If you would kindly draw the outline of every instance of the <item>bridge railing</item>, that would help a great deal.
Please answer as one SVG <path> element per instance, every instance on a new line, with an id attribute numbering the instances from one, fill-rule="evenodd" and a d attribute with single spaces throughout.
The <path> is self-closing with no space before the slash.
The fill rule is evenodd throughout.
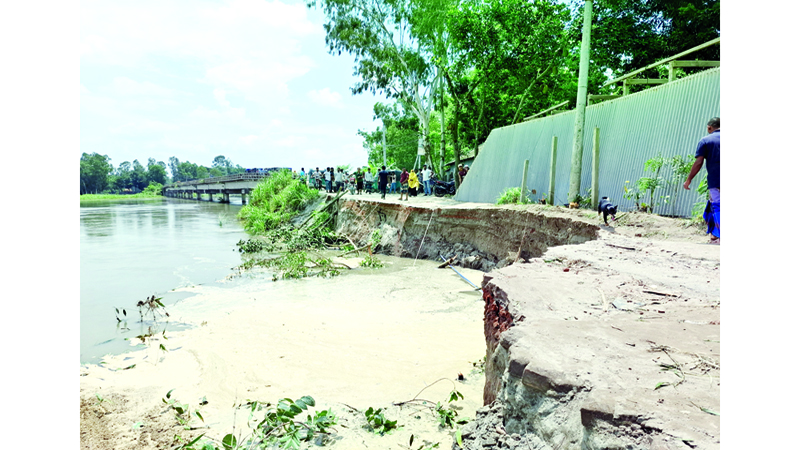
<path id="1" fill-rule="evenodd" d="M 268 176 L 271 173 L 262 173 L 252 172 L 250 173 L 242 173 L 217 177 L 212 177 L 187 181 L 175 182 L 163 187 L 166 188 L 171 188 L 201 184 L 220 183 L 236 181 L 250 181 L 259 180 Z"/>

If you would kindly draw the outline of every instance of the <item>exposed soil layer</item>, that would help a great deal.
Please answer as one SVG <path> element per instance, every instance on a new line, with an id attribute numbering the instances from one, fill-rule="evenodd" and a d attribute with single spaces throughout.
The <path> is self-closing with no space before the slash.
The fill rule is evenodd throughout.
<path id="1" fill-rule="evenodd" d="M 590 211 L 537 206 L 515 207 L 437 203 L 406 208 L 394 202 L 367 202 L 345 198 L 341 206 L 338 231 L 363 240 L 372 227 L 379 226 L 383 233 L 379 251 L 404 256 L 433 258 L 456 255 L 458 264 L 493 271 L 485 275 L 482 285 L 484 303 L 484 332 L 487 346 L 484 406 L 463 432 L 463 448 L 578 449 L 662 449 L 719 448 L 720 439 L 720 349 L 719 246 L 707 244 L 701 227 L 691 221 L 637 213 L 622 214 L 608 227 Z"/>
<path id="2" fill-rule="evenodd" d="M 376 251 L 397 256 L 424 259 L 440 260 L 440 255 L 446 258 L 455 257 L 455 264 L 484 271 L 506 266 L 517 260 L 526 260 L 539 256 L 550 247 L 567 244 L 579 244 L 596 238 L 599 227 L 586 221 L 575 221 L 570 218 L 545 215 L 541 210 L 467 206 L 455 202 L 426 205 L 408 205 L 391 202 L 379 202 L 357 199 L 350 196 L 342 199 L 337 219 L 337 232 L 346 235 L 358 243 L 365 244 L 376 227 L 381 231 L 381 241 Z"/>

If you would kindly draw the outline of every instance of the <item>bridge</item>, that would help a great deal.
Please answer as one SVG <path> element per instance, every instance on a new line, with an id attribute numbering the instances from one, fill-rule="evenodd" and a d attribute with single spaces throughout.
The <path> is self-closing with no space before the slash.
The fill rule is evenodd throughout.
<path id="1" fill-rule="evenodd" d="M 222 195 L 220 203 L 230 203 L 230 195 L 240 195 L 242 200 L 243 205 L 247 204 L 247 197 L 260 181 L 266 177 L 273 171 L 278 169 L 269 169 L 264 172 L 254 172 L 234 174 L 225 176 L 178 182 L 167 185 L 162 189 L 165 196 L 174 198 L 195 199 L 199 201 L 203 201 L 203 196 L 208 195 L 208 201 L 213 201 L 213 194 Z"/>

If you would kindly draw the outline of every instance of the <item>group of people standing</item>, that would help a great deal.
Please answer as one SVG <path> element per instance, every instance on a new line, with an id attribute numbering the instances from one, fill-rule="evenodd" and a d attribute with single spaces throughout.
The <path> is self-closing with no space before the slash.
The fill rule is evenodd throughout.
<path id="1" fill-rule="evenodd" d="M 408 201 L 409 195 L 413 196 L 417 196 L 421 187 L 424 196 L 433 195 L 433 183 L 436 178 L 436 173 L 425 164 L 418 174 L 413 168 L 409 171 L 405 168 L 403 168 L 398 178 L 396 171 L 388 170 L 383 165 L 377 175 L 378 179 L 378 190 L 381 194 L 381 198 L 385 199 L 386 193 L 394 193 L 398 191 L 397 186 L 399 180 L 399 185 L 400 201 L 404 200 Z"/>
<path id="2" fill-rule="evenodd" d="M 359 167 L 353 172 L 349 173 L 340 168 L 327 167 L 323 170 L 317 167 L 306 172 L 304 166 L 296 175 L 307 182 L 308 186 L 318 189 L 324 189 L 330 193 L 337 193 L 344 189 L 350 189 L 352 193 L 356 194 L 380 192 L 384 199 L 386 193 L 400 193 L 407 201 L 409 195 L 417 196 L 419 191 L 429 196 L 433 194 L 433 181 L 437 178 L 433 170 L 424 165 L 418 174 L 414 169 L 408 171 L 404 167 L 402 171 L 388 170 L 383 166 L 373 174 L 373 169 Z"/>

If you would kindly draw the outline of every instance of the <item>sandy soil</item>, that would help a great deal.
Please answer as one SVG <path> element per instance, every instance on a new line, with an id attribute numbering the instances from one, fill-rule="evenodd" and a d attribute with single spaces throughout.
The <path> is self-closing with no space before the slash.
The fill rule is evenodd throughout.
<path id="1" fill-rule="evenodd" d="M 231 431 L 247 436 L 246 411 L 231 407 L 249 400 L 276 402 L 281 398 L 311 395 L 317 402 L 317 408 L 331 408 L 341 418 L 335 445 L 339 448 L 387 448 L 407 443 L 413 433 L 416 448 L 426 440 L 447 447 L 452 441 L 449 431 L 438 428 L 438 421 L 428 409 L 392 407 L 392 403 L 413 399 L 424 387 L 433 384 L 418 397 L 444 403 L 454 387 L 466 397 L 457 403 L 459 416 L 471 419 L 482 401 L 483 375 L 469 373 L 485 353 L 482 319 L 483 303 L 479 294 L 449 269 L 436 269 L 437 263 L 380 256 L 393 267 L 355 271 L 336 278 L 272 282 L 258 278 L 234 288 L 198 287 L 190 290 L 198 294 L 168 309 L 174 320 L 195 324 L 195 329 L 167 334 L 167 341 L 154 337 L 146 349 L 118 356 L 107 356 L 102 364 L 81 367 L 81 444 L 83 449 L 140 449 L 163 448 L 178 435 L 188 438 L 202 433 L 218 440 Z M 361 412 L 371 406 L 388 408 L 387 417 L 405 426 L 389 436 L 378 436 L 361 429 L 365 422 Z M 172 397 L 200 411 L 205 423 L 195 418 L 190 424 L 200 429 L 185 431 L 161 400 L 173 388 Z M 483 273 L 461 268 L 460 272 L 479 285 Z M 459 373 L 466 375 L 466 382 L 454 381 Z M 169 350 L 161 352 L 160 343 Z M 208 404 L 198 405 L 204 397 Z"/>
<path id="2" fill-rule="evenodd" d="M 153 338 L 147 348 L 123 355 L 105 357 L 104 364 L 81 366 L 81 449 L 164 449 L 180 435 L 185 439 L 204 433 L 215 440 L 231 432 L 247 436 L 246 412 L 232 407 L 248 400 L 270 401 L 310 395 L 316 399 L 318 408 L 331 408 L 341 418 L 333 448 L 406 448 L 413 433 L 416 448 L 426 442 L 446 448 L 453 444 L 452 431 L 441 429 L 431 411 L 394 407 L 391 403 L 412 399 L 419 391 L 444 377 L 419 396 L 435 402 L 444 401 L 454 386 L 466 399 L 459 402 L 459 417 L 473 419 L 482 402 L 484 374 L 472 372 L 472 362 L 479 361 L 487 352 L 483 334 L 483 303 L 481 296 L 449 269 L 436 269 L 437 262 L 403 260 L 380 255 L 392 268 L 354 271 L 332 279 L 310 279 L 272 283 L 266 279 L 255 279 L 236 287 L 195 287 L 188 291 L 198 294 L 168 309 L 173 319 L 195 325 L 191 330 L 166 334 L 167 340 Z M 621 214 L 613 227 L 601 226 L 603 235 L 621 236 L 631 246 L 667 245 L 693 261 L 719 260 L 719 246 L 704 245 L 707 239 L 701 226 L 686 221 L 636 213 Z M 363 411 L 371 406 L 388 408 L 387 417 L 399 420 L 404 427 L 389 436 L 377 436 L 363 429 Z M 206 422 L 191 421 L 196 430 L 184 430 L 161 400 L 171 388 L 173 397 L 200 411 Z M 603 221 L 590 211 L 530 205 L 507 208 L 525 208 L 598 224 Z M 399 202 L 395 195 L 387 196 L 386 202 L 445 208 L 471 205 L 437 197 L 412 197 L 409 202 Z M 659 261 L 643 258 L 629 263 L 643 273 L 657 274 Z M 459 267 L 472 282 L 480 286 L 483 273 Z M 692 276 L 692 266 L 679 266 L 669 276 Z M 467 376 L 466 382 L 454 381 L 459 372 Z M 378 195 L 356 196 L 375 201 Z M 583 261 L 591 261 L 590 255 L 580 255 Z M 477 209 L 492 205 L 474 204 Z M 715 289 L 720 285 L 717 271 Z M 158 349 L 162 343 L 168 351 Z"/>

